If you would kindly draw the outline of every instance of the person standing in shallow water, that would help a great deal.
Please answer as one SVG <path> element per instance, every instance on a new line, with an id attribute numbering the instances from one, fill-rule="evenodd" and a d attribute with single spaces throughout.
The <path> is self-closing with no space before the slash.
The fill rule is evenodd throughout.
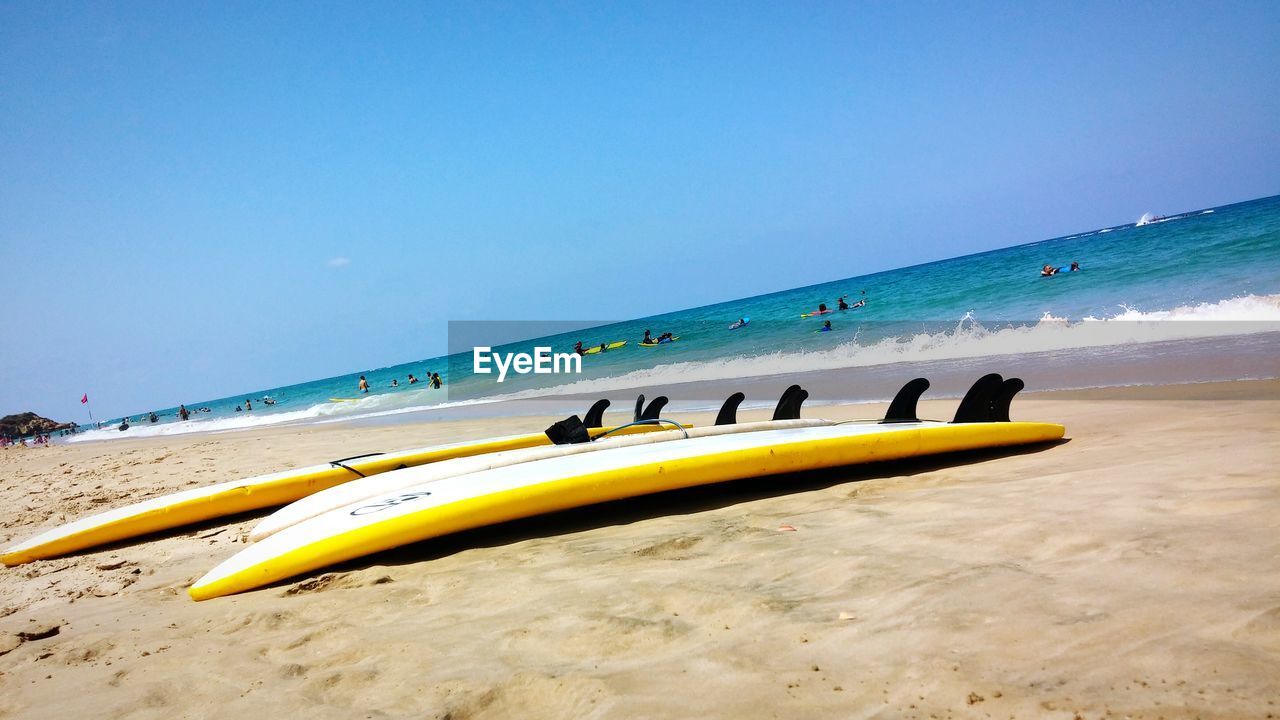
<path id="1" fill-rule="evenodd" d="M 359 383 L 358 388 L 361 393 L 369 393 L 369 386 L 365 376 L 361 375 L 359 379 Z"/>
<path id="2" fill-rule="evenodd" d="M 189 419 L 189 411 L 185 407 L 185 405 L 180 405 L 178 413 L 180 420 L 185 421 Z"/>

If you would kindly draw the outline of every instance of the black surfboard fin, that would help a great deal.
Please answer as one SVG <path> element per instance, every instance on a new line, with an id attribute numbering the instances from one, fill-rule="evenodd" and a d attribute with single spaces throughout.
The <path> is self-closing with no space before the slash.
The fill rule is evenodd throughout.
<path id="1" fill-rule="evenodd" d="M 895 396 L 888 409 L 882 423 L 918 422 L 917 402 L 921 396 L 930 386 L 930 382 L 925 378 L 915 378 L 904 385 Z"/>
<path id="2" fill-rule="evenodd" d="M 668 398 L 663 395 L 653 399 L 644 410 L 641 416 L 640 420 L 649 420 L 658 419 L 661 411 L 668 402 Z"/>
<path id="3" fill-rule="evenodd" d="M 993 402 L 992 421 L 999 422 L 1010 422 L 1010 405 L 1015 395 L 1025 387 L 1024 381 L 1019 378 L 1009 378 L 1004 381 L 1000 391 Z"/>
<path id="4" fill-rule="evenodd" d="M 961 401 L 952 423 L 963 423 L 988 422 L 992 421 L 994 400 L 1003 387 L 1003 377 L 996 373 L 991 373 L 980 378 L 974 383 Z"/>
<path id="5" fill-rule="evenodd" d="M 789 387 L 789 391 L 785 393 L 774 413 L 773 420 L 786 420 L 799 419 L 801 406 L 804 401 L 809 397 L 809 393 L 796 385 L 793 392 Z"/>
<path id="6" fill-rule="evenodd" d="M 781 395 L 772 418 L 774 420 L 784 419 L 784 414 L 791 396 L 800 391 L 801 387 L 797 384 L 793 384 L 786 389 Z"/>
<path id="7" fill-rule="evenodd" d="M 641 393 L 637 398 L 633 417 L 633 421 L 638 421 L 643 419 L 643 413 L 645 396 Z"/>
<path id="8" fill-rule="evenodd" d="M 742 392 L 736 392 L 725 400 L 719 412 L 715 421 L 715 425 L 731 425 L 737 423 L 736 414 L 737 410 L 742 401 L 746 398 Z"/>
<path id="9" fill-rule="evenodd" d="M 583 425 L 587 428 L 598 428 L 603 426 L 603 413 L 611 404 L 608 399 L 600 399 L 593 404 L 586 414 L 583 420 Z"/>

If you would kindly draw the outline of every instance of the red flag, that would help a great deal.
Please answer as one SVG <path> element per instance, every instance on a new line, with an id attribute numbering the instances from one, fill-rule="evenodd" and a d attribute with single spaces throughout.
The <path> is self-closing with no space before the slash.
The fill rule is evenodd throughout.
<path id="1" fill-rule="evenodd" d="M 82 404 L 87 404 L 88 400 L 87 393 L 82 396 L 82 397 L 80 401 Z"/>

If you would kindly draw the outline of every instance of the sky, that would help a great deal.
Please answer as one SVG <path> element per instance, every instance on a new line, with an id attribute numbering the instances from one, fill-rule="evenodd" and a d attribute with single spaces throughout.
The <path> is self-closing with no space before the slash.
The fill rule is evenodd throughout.
<path id="1" fill-rule="evenodd" d="M 0 315 L 0 414 L 30 410 L 58 419 L 86 420 L 79 398 L 89 392 L 97 418 L 115 416 L 431 357 L 445 352 L 447 320 L 633 318 L 1119 224 L 1149 212 L 1165 214 L 1280 194 L 1280 3 L 292 3 L 0 2 L 0 281 L 7 307 Z"/>

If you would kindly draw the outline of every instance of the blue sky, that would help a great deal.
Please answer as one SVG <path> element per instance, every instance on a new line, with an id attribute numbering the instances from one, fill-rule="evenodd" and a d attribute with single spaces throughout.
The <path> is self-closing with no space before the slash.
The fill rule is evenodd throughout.
<path id="1" fill-rule="evenodd" d="M 449 319 L 563 319 L 642 316 L 1132 221 L 1145 211 L 1176 212 L 1280 193 L 1280 9 L 1279 3 L 837 3 L 372 3 L 0 3 L 0 273 L 9 307 L 0 317 L 0 414 L 31 409 L 57 418 L 84 419 L 77 399 L 87 390 L 99 416 L 117 415 L 397 363 L 442 353 Z"/>

